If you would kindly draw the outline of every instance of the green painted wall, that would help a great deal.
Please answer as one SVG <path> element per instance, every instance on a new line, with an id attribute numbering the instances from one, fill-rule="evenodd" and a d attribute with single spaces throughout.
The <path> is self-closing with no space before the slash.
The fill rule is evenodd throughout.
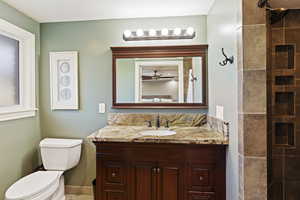
<path id="1" fill-rule="evenodd" d="M 106 125 L 107 114 L 98 114 L 97 109 L 100 102 L 106 103 L 109 111 L 111 111 L 112 87 L 112 59 L 110 47 L 115 46 L 158 45 L 201 44 L 206 44 L 206 16 L 190 16 L 188 17 L 154 18 L 140 19 L 104 20 L 79 22 L 51 23 L 41 24 L 41 44 L 42 48 L 41 53 L 40 84 L 41 118 L 42 136 L 45 137 L 78 138 L 84 138 L 96 130 Z M 79 51 L 80 111 L 51 111 L 50 104 L 49 65 L 49 51 L 66 51 L 69 50 L 75 50 Z M 127 29 L 136 29 L 141 28 L 146 29 L 155 28 L 159 29 L 165 27 L 170 28 L 181 27 L 183 28 L 193 26 L 197 32 L 197 37 L 191 40 L 128 42 L 123 42 L 122 35 L 123 31 Z M 89 185 L 95 174 L 95 153 L 94 146 L 86 141 L 84 145 L 82 158 L 78 167 L 66 173 L 66 183 L 70 185 Z M 163 110 L 166 112 L 206 112 L 206 110 Z M 145 112 L 145 110 L 113 110 L 117 112 Z M 147 112 L 162 112 L 162 110 L 147 110 Z"/>
<path id="2" fill-rule="evenodd" d="M 213 116 L 216 115 L 216 105 L 224 106 L 224 119 L 230 122 L 230 143 L 227 154 L 227 199 L 232 200 L 238 200 L 238 169 L 239 171 L 238 162 L 238 134 L 237 127 L 238 115 L 237 111 L 238 89 L 238 83 L 237 78 L 238 74 L 237 65 L 237 40 L 238 14 L 237 16 L 238 10 L 239 0 L 228 0 L 224 1 L 220 0 L 215 2 L 207 17 L 207 23 L 209 51 L 208 59 L 209 67 L 209 114 Z M 234 55 L 235 59 L 235 63 L 231 65 L 227 65 L 226 67 L 221 67 L 218 63 L 224 59 L 221 52 L 221 48 L 224 48 L 227 55 Z"/>
<path id="3" fill-rule="evenodd" d="M 21 177 L 30 173 L 37 167 L 39 163 L 38 144 L 41 138 L 39 122 L 39 116 L 37 115 L 36 117 L 10 121 L 0 122 L 0 199 L 4 199 L 4 195 L 7 188 Z M 0 18 L 10 22 L 36 35 L 36 53 L 37 67 L 38 65 L 40 48 L 39 44 L 40 30 L 40 24 L 19 12 L 1 1 L 0 2 Z"/>

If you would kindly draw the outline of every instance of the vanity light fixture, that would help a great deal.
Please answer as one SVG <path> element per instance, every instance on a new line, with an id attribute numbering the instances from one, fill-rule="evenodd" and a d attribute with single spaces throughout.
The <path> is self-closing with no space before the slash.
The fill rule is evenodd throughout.
<path id="1" fill-rule="evenodd" d="M 195 31 L 193 27 L 189 27 L 185 29 L 180 28 L 170 29 L 164 28 L 160 30 L 157 30 L 153 29 L 147 30 L 139 29 L 131 31 L 129 30 L 125 30 L 123 34 L 123 39 L 126 41 L 130 41 L 149 40 L 165 40 L 184 39 L 193 39 L 196 35 Z"/>
<path id="2" fill-rule="evenodd" d="M 194 35 L 195 33 L 195 31 L 193 27 L 189 27 L 189 29 L 188 27 L 186 31 L 188 35 Z"/>
<path id="3" fill-rule="evenodd" d="M 153 37 L 156 36 L 157 32 L 156 30 L 152 29 L 150 29 L 149 32 L 149 36 Z"/>
<path id="4" fill-rule="evenodd" d="M 169 32 L 169 30 L 165 28 L 161 30 L 161 35 L 164 36 L 168 36 Z"/>
<path id="5" fill-rule="evenodd" d="M 131 31 L 129 30 L 125 30 L 124 33 L 124 37 L 129 38 L 131 35 Z"/>
<path id="6" fill-rule="evenodd" d="M 140 37 L 144 36 L 144 31 L 142 29 L 138 29 L 136 32 L 136 34 L 139 38 Z"/>
<path id="7" fill-rule="evenodd" d="M 174 35 L 179 36 L 181 33 L 181 29 L 179 28 L 175 28 L 174 31 Z"/>

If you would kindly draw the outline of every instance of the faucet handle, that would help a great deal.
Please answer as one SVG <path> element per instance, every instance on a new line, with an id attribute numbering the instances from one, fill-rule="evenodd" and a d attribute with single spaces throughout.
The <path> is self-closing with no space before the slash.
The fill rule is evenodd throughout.
<path id="1" fill-rule="evenodd" d="M 171 121 L 167 120 L 166 121 L 165 128 L 169 128 L 169 122 Z"/>
<path id="2" fill-rule="evenodd" d="M 145 121 L 148 123 L 148 127 L 152 127 L 152 121 L 150 120 Z"/>

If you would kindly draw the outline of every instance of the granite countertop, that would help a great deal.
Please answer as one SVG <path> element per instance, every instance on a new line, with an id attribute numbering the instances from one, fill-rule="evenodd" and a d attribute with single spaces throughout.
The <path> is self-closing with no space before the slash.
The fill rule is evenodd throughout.
<path id="1" fill-rule="evenodd" d="M 114 125 L 114 126 L 109 125 L 95 132 L 88 137 L 88 139 L 94 142 L 126 142 L 149 143 L 167 143 L 190 144 L 213 144 L 228 145 L 228 138 L 222 133 L 215 131 L 211 129 L 206 126 L 196 127 L 171 127 L 169 130 L 177 131 L 175 135 L 165 136 L 145 136 L 141 135 L 140 131 L 151 130 L 155 130 L 155 128 L 150 128 L 143 126 L 118 126 Z M 160 128 L 160 130 L 167 130 L 164 128 Z"/>

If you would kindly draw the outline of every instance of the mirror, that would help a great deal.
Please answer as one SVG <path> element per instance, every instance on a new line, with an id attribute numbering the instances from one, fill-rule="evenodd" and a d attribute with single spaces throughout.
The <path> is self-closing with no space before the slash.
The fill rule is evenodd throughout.
<path id="1" fill-rule="evenodd" d="M 117 103 L 202 103 L 202 74 L 201 57 L 180 57 L 176 58 L 151 58 L 143 59 L 139 58 L 117 59 L 116 64 Z"/>
<path id="2" fill-rule="evenodd" d="M 200 51 L 194 56 L 193 54 L 189 55 L 179 56 L 182 54 L 179 53 L 169 56 L 164 53 L 155 52 L 155 55 L 149 55 L 150 52 L 141 51 L 140 54 L 135 56 L 129 53 L 126 57 L 123 53 L 121 57 L 116 56 L 113 50 L 113 70 L 114 90 L 113 107 L 124 108 L 157 108 L 171 108 L 169 107 L 180 108 L 207 107 L 206 94 L 206 53 Z M 126 47 L 118 47 L 123 50 Z M 168 48 L 172 49 L 172 45 Z M 136 51 L 139 47 L 135 47 Z M 149 49 L 154 47 L 148 47 Z"/>

